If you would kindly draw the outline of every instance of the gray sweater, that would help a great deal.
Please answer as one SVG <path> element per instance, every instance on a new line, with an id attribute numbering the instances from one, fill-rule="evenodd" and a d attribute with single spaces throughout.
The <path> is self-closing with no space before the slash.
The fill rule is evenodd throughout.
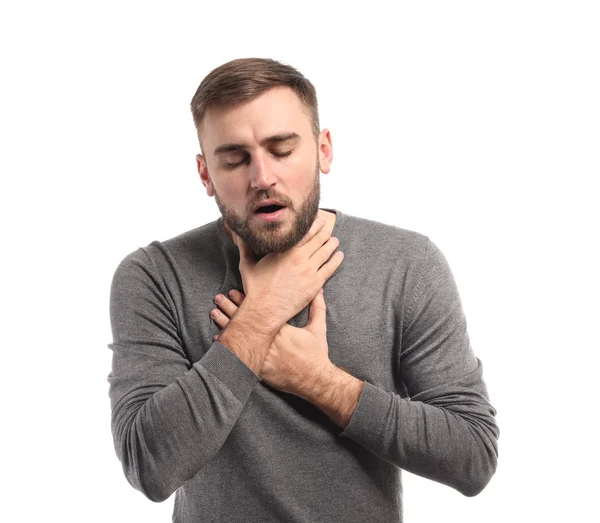
<path id="1" fill-rule="evenodd" d="M 227 347 L 211 339 L 221 330 L 209 317 L 215 295 L 235 288 L 243 291 L 239 269 L 239 252 L 224 230 L 222 218 L 163 242 L 156 241 L 125 256 L 114 274 L 110 299 L 112 370 L 108 376 L 115 449 L 129 483 L 153 501 L 163 501 L 176 491 L 173 522 L 402 522 L 401 468 L 452 487 L 466 496 L 476 496 L 486 485 L 496 470 L 499 432 L 482 375 L 482 365 L 471 349 L 457 288 L 445 258 L 427 236 L 326 208 L 337 215 L 334 232 L 346 257 L 324 287 L 330 360 L 365 382 L 356 410 L 343 431 L 312 403 L 268 386 Z M 308 322 L 308 306 L 288 323 L 301 328 Z"/>

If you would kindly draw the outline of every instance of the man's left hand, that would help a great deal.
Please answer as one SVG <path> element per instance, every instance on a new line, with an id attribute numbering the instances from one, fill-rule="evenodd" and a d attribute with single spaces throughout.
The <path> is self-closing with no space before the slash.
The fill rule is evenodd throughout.
<path id="1" fill-rule="evenodd" d="M 282 326 L 271 345 L 268 353 L 259 372 L 259 377 L 269 385 L 279 390 L 306 398 L 306 393 L 333 365 L 329 359 L 326 332 L 326 307 L 324 297 L 321 290 L 310 303 L 309 321 L 304 328 L 294 327 L 286 323 Z M 218 314 L 212 319 L 223 330 L 244 300 L 245 296 L 242 292 L 233 289 L 228 296 L 220 295 L 214 299 L 220 309 L 214 309 Z M 213 339 L 218 340 L 219 335 L 215 335 Z"/>

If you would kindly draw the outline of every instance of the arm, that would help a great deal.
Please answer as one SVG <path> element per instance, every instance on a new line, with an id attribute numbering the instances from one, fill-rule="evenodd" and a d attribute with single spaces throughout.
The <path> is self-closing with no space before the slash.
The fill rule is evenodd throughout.
<path id="1" fill-rule="evenodd" d="M 163 281 L 144 251 L 139 249 L 124 259 L 116 270 L 111 287 L 110 308 L 113 342 L 109 347 L 113 350 L 112 370 L 108 377 L 112 414 L 111 420 L 115 449 L 129 483 L 153 501 L 163 501 L 216 455 L 230 433 L 259 378 L 236 354 L 220 343 L 215 342 L 201 360 L 192 365 L 185 354 L 179 334 L 175 306 Z M 255 331 L 254 342 L 261 344 L 265 343 Z"/>
<path id="2" fill-rule="evenodd" d="M 497 464 L 499 431 L 494 418 L 496 411 L 490 404 L 482 373 L 482 366 L 471 350 L 466 329 L 466 324 L 455 283 L 445 259 L 437 247 L 430 242 L 413 295 L 408 304 L 403 329 L 400 375 L 410 397 L 406 399 L 366 382 L 360 394 L 354 377 L 333 373 L 306 396 L 341 426 L 345 426 L 340 435 L 354 440 L 381 458 L 417 475 L 451 486 L 467 496 L 474 496 L 484 488 L 494 474 Z M 349 395 L 344 402 L 339 394 L 344 386 Z M 358 394 L 358 400 L 354 409 L 351 405 Z M 343 424 L 350 414 L 349 424 Z"/>
<path id="3" fill-rule="evenodd" d="M 346 428 L 356 408 L 364 386 L 365 382 L 353 376 L 345 370 L 331 363 L 326 371 L 315 376 L 313 381 L 307 381 L 307 388 L 298 395 L 304 399 L 312 403 L 326 414 L 342 429 Z"/>
<path id="4" fill-rule="evenodd" d="M 276 322 L 260 314 L 260 309 L 252 305 L 250 300 L 245 300 L 232 320 L 228 323 L 219 338 L 219 342 L 236 354 L 255 374 L 259 375 L 264 360 L 275 337 L 281 326 L 281 322 Z"/>
<path id="5" fill-rule="evenodd" d="M 327 262 L 338 242 L 331 237 L 332 224 L 322 217 L 315 220 L 302 242 L 284 253 L 270 253 L 258 262 L 249 247 L 234 234 L 240 253 L 240 269 L 244 287 L 249 289 L 249 301 L 237 321 L 233 321 L 224 339 L 227 343 L 215 342 L 201 360 L 192 365 L 187 358 L 179 335 L 178 312 L 169 290 L 143 248 L 139 249 L 124 259 L 115 273 L 111 290 L 111 320 L 114 342 L 108 346 L 113 350 L 112 371 L 109 376 L 113 434 L 116 451 L 129 482 L 152 500 L 159 501 L 166 499 L 217 454 L 237 421 L 254 387 L 260 380 L 257 374 L 281 325 L 305 306 L 312 292 L 316 293 L 341 263 L 341 256 L 334 256 Z"/>

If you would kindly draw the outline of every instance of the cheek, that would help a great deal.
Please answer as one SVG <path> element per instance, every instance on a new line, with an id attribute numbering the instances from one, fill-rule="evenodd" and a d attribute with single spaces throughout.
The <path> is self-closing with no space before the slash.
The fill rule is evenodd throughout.
<path id="1" fill-rule="evenodd" d="M 306 195 L 310 193 L 314 184 L 316 169 L 314 163 L 308 164 L 308 162 L 303 165 L 302 170 L 298 170 L 294 175 L 291 182 L 297 195 Z"/>
<path id="2" fill-rule="evenodd" d="M 215 186 L 221 204 L 241 215 L 245 214 L 248 203 L 248 195 L 246 190 L 246 186 L 238 183 L 225 183 L 220 186 Z"/>
<path id="3" fill-rule="evenodd" d="M 281 181 L 294 186 L 296 188 L 306 185 L 313 178 L 315 165 L 314 158 L 309 158 L 305 153 L 302 157 L 298 156 L 292 161 L 291 160 L 285 166 L 285 177 L 282 177 Z"/>

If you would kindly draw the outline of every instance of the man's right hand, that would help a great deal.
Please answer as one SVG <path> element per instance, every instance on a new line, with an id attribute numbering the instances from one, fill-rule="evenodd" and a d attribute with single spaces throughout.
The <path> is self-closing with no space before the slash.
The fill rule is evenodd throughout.
<path id="1" fill-rule="evenodd" d="M 339 244 L 337 238 L 330 236 L 333 228 L 320 213 L 305 236 L 297 245 L 282 253 L 269 253 L 258 261 L 249 247 L 240 237 L 233 233 L 233 238 L 240 251 L 240 271 L 245 294 L 244 307 L 260 313 L 269 326 L 277 331 L 280 327 L 306 307 L 336 270 L 343 260 L 343 253 L 339 251 L 327 261 Z"/>

